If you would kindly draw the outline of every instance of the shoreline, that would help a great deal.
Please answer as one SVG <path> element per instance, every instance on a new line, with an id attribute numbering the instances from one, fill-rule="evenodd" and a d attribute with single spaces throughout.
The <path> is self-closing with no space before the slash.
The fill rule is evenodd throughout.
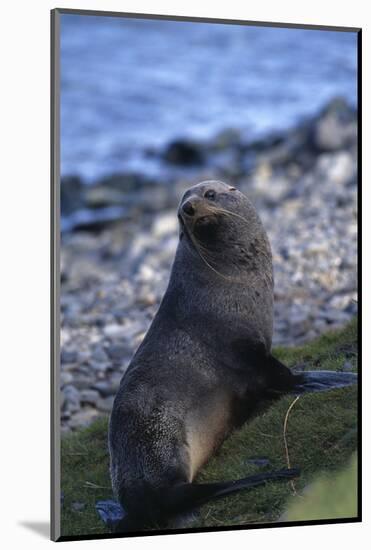
<path id="1" fill-rule="evenodd" d="M 248 190 L 249 179 L 263 163 L 282 173 L 290 166 L 293 170 L 289 177 L 298 179 L 308 170 L 320 154 L 355 148 L 357 110 L 343 98 L 336 97 L 313 116 L 304 118 L 296 125 L 283 130 L 270 132 L 257 139 L 248 140 L 243 132 L 236 128 L 226 128 L 207 141 L 185 138 L 176 138 L 163 147 L 144 148 L 143 157 L 151 158 L 157 163 L 156 174 L 151 174 L 142 169 L 109 173 L 92 181 L 84 179 L 76 173 L 61 176 L 61 231 L 65 232 L 82 229 L 93 230 L 119 220 L 126 220 L 134 206 L 152 212 L 176 206 L 184 186 L 184 181 L 191 182 L 225 177 L 235 183 L 242 180 L 242 185 Z M 154 206 L 148 198 L 149 194 L 155 194 L 156 202 Z"/>

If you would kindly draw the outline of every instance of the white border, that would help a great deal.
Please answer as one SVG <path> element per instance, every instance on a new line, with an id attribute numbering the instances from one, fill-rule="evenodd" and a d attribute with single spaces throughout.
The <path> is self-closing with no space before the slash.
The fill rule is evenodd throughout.
<path id="1" fill-rule="evenodd" d="M 89 0 L 54 2 L 39 0 L 34 2 L 13 0 L 2 5 L 0 37 L 2 61 L 1 103 L 2 164 L 0 232 L 1 238 L 1 353 L 2 381 L 1 386 L 2 428 L 2 478 L 0 499 L 2 531 L 0 537 L 5 548 L 26 546 L 31 549 L 52 543 L 34 530 L 36 524 L 41 524 L 41 531 L 49 520 L 49 221 L 49 107 L 50 103 L 49 66 L 50 9 L 57 7 L 150 13 L 296 23 L 363 27 L 363 118 L 364 122 L 363 149 L 368 152 L 370 111 L 368 100 L 370 94 L 370 39 L 368 30 L 370 19 L 366 12 L 367 3 L 362 0 L 327 2 L 313 0 L 309 2 L 279 1 L 239 2 L 231 0 L 227 3 L 201 2 L 194 0 L 152 1 Z M 370 452 L 367 430 L 370 413 L 369 399 L 364 399 L 364 523 L 360 524 L 183 535 L 134 539 L 74 542 L 66 544 L 93 547 L 113 546 L 165 548 L 210 544 L 258 547 L 312 549 L 330 544 L 348 550 L 351 544 L 363 548 L 362 540 L 369 529 L 370 506 L 368 497 Z M 364 282 L 370 280 L 370 260 L 367 254 L 367 236 L 370 230 L 366 207 L 371 204 L 368 154 L 363 158 L 364 252 Z M 370 292 L 366 283 L 363 290 L 364 326 L 364 390 L 370 387 L 370 339 L 366 327 L 370 327 Z M 24 526 L 27 522 L 35 524 L 32 528 Z"/>

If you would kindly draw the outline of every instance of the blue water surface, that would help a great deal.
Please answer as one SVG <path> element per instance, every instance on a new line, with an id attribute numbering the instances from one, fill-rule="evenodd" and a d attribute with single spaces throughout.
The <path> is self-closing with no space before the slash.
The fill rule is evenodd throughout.
<path id="1" fill-rule="evenodd" d="M 239 128 L 248 139 L 293 125 L 306 116 L 312 115 L 334 96 L 343 96 L 356 105 L 357 34 L 353 32 L 322 31 L 305 29 L 290 29 L 221 24 L 132 19 L 63 14 L 61 20 L 61 175 L 78 174 L 90 182 L 113 172 L 141 171 L 149 173 L 159 169 L 155 161 L 146 154 L 146 150 L 164 147 L 171 140 L 181 137 L 206 139 L 226 128 Z"/>

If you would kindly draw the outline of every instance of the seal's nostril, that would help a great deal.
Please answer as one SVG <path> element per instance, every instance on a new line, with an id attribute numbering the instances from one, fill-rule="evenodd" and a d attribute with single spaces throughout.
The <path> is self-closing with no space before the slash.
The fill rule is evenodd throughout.
<path id="1" fill-rule="evenodd" d="M 193 216 L 195 212 L 195 210 L 191 202 L 190 201 L 186 201 L 182 206 L 182 208 L 183 212 L 190 216 Z"/>

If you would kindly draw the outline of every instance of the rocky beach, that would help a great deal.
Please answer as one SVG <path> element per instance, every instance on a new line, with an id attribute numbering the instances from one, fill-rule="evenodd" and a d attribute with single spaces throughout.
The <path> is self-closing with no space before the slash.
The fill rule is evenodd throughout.
<path id="1" fill-rule="evenodd" d="M 248 140 L 235 128 L 227 128 L 211 139 L 197 141 L 177 139 L 162 147 L 148 148 L 146 155 L 161 167 L 156 177 L 134 172 L 112 174 L 88 185 L 78 176 L 63 176 L 61 184 L 61 368 L 60 372 L 62 431 L 70 431 L 89 424 L 99 415 L 109 413 L 121 378 L 154 317 L 166 288 L 178 239 L 177 205 L 185 189 L 197 182 L 207 179 L 220 179 L 237 187 L 248 196 L 258 210 L 271 242 L 275 277 L 275 313 L 274 346 L 299 345 L 348 322 L 357 312 L 357 113 L 344 99 L 335 98 L 314 116 L 285 131 L 275 132 L 256 140 Z"/>

